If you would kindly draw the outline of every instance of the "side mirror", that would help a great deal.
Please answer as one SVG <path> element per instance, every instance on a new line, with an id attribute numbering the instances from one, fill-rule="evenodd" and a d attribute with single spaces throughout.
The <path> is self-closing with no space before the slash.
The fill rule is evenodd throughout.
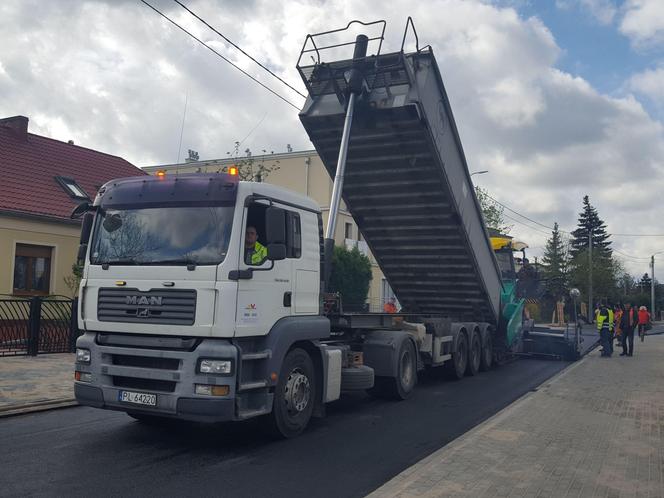
<path id="1" fill-rule="evenodd" d="M 267 249 L 267 259 L 273 261 L 282 260 L 286 258 L 286 245 L 282 244 L 272 243 L 273 244 L 268 244 Z"/>
<path id="2" fill-rule="evenodd" d="M 70 216 L 71 219 L 76 219 L 80 217 L 92 209 L 92 205 L 88 202 L 87 201 L 80 203 L 72 212 Z"/>
<path id="3" fill-rule="evenodd" d="M 85 258 L 87 252 L 88 244 L 86 243 L 81 243 L 79 246 L 77 257 L 77 262 L 82 262 L 86 259 Z"/>
<path id="4" fill-rule="evenodd" d="M 285 246 L 286 239 L 285 212 L 283 209 L 275 207 L 267 207 L 265 215 L 266 237 L 266 241 L 268 245 L 275 244 L 280 244 Z"/>
<path id="5" fill-rule="evenodd" d="M 86 244 L 88 243 L 94 219 L 94 214 L 86 212 L 83 218 L 80 237 L 80 244 Z"/>
<path id="6" fill-rule="evenodd" d="M 108 232 L 111 233 L 119 229 L 123 225 L 122 219 L 120 215 L 115 213 L 108 216 L 106 216 L 102 224 L 103 228 Z"/>

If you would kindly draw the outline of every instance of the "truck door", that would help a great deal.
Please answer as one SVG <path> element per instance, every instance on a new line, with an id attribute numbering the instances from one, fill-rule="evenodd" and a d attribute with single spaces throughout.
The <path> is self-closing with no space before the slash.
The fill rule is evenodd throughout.
<path id="1" fill-rule="evenodd" d="M 288 258 L 278 261 L 271 261 L 264 258 L 259 261 L 252 255 L 260 251 L 260 247 L 267 248 L 266 235 L 265 214 L 268 204 L 259 200 L 245 208 L 243 226 L 245 233 L 245 239 L 241 247 L 238 266 L 243 277 L 238 281 L 238 294 L 236 316 L 236 336 L 240 337 L 253 336 L 261 336 L 267 334 L 275 323 L 280 319 L 291 314 L 292 282 L 292 271 L 293 259 Z M 258 246 L 254 246 L 254 251 L 250 249 L 253 229 L 256 233 Z"/>

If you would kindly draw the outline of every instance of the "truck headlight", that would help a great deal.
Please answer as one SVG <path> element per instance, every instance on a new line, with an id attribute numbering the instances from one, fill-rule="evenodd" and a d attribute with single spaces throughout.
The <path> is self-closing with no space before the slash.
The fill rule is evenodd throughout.
<path id="1" fill-rule="evenodd" d="M 76 351 L 76 362 L 83 363 L 90 363 L 91 361 L 91 355 L 90 350 L 81 348 L 77 348 Z"/>
<path id="2" fill-rule="evenodd" d="M 205 359 L 201 359 L 199 365 L 199 373 L 208 374 L 228 375 L 232 374 L 233 368 L 233 360 L 223 360 Z"/>

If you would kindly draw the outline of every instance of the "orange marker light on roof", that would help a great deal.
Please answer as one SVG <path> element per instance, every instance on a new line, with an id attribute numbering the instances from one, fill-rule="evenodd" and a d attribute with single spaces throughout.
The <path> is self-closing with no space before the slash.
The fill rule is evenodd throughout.
<path id="1" fill-rule="evenodd" d="M 157 170 L 156 176 L 160 179 L 166 178 L 165 177 L 166 174 L 164 170 L 159 170 L 158 172 Z"/>
<path id="2" fill-rule="evenodd" d="M 232 167 L 229 167 L 228 173 L 233 176 L 237 176 L 238 174 L 238 168 L 234 166 L 230 166 Z"/>

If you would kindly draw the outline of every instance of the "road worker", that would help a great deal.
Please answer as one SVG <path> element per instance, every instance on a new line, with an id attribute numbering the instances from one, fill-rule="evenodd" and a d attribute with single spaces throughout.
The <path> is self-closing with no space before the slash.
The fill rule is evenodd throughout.
<path id="1" fill-rule="evenodd" d="M 601 357 L 611 357 L 612 348 L 610 343 L 611 339 L 611 335 L 614 325 L 613 321 L 614 319 L 612 310 L 606 306 L 603 302 L 598 311 L 596 321 L 597 319 L 597 328 L 600 334 L 600 341 L 602 348 Z"/>
<path id="2" fill-rule="evenodd" d="M 397 312 L 396 301 L 395 297 L 390 297 L 385 303 L 383 307 L 384 312 L 392 314 Z"/>

